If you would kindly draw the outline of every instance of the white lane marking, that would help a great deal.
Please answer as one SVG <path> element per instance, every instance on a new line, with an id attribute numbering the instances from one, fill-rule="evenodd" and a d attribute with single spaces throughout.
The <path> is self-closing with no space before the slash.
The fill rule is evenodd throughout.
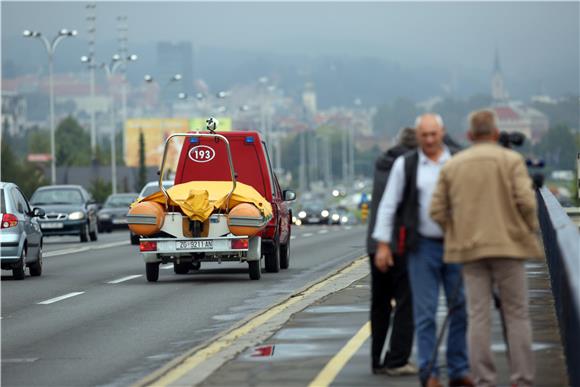
<path id="1" fill-rule="evenodd" d="M 296 239 L 296 236 L 293 235 L 289 238 L 292 240 Z"/>
<path id="2" fill-rule="evenodd" d="M 40 358 L 9 358 L 7 359 L 2 359 L 1 362 L 4 363 L 31 363 L 36 361 Z"/>
<path id="3" fill-rule="evenodd" d="M 347 230 L 351 230 L 352 228 L 352 226 L 345 226 L 344 229 Z"/>
<path id="4" fill-rule="evenodd" d="M 171 262 L 170 264 L 164 265 L 160 265 L 160 269 L 165 269 L 165 270 L 169 269 L 173 269 L 173 265 Z"/>
<path id="5" fill-rule="evenodd" d="M 122 278 L 107 282 L 107 284 L 116 284 L 127 281 L 137 278 L 142 277 L 142 275 L 131 275 Z"/>
<path id="6" fill-rule="evenodd" d="M 305 237 L 309 237 L 313 235 L 312 233 L 306 233 L 301 236 Z"/>
<path id="7" fill-rule="evenodd" d="M 45 252 L 43 254 L 44 257 L 48 257 L 64 255 L 69 254 L 82 252 L 92 250 L 99 250 L 107 248 L 120 246 L 124 245 L 129 244 L 129 241 L 117 241 L 119 242 L 114 242 L 106 244 L 95 246 L 87 246 L 76 248 L 60 250 L 55 251 Z"/>
<path id="8" fill-rule="evenodd" d="M 321 229 L 323 230 L 319 230 L 318 233 L 319 234 L 325 234 L 329 232 L 327 229 Z"/>
<path id="9" fill-rule="evenodd" d="M 50 304 L 66 299 L 80 295 L 86 293 L 84 292 L 73 292 L 64 295 L 40 302 L 37 304 L 42 305 L 46 305 Z"/>

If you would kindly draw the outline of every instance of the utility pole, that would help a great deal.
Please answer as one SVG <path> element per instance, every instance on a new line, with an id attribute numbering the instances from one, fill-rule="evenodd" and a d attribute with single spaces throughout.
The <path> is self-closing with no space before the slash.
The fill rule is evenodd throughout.
<path id="1" fill-rule="evenodd" d="M 128 116 L 127 111 L 127 83 L 128 83 L 126 74 L 127 72 L 127 62 L 129 57 L 128 50 L 128 31 L 127 16 L 118 16 L 117 19 L 118 24 L 117 28 L 118 32 L 119 52 L 122 59 L 122 62 L 120 70 L 122 78 L 121 92 L 122 114 L 121 134 L 123 155 L 126 155 L 126 150 L 125 127 Z"/>
<path id="2" fill-rule="evenodd" d="M 349 185 L 348 176 L 348 150 L 347 146 L 348 136 L 347 128 L 345 127 L 344 127 L 341 134 L 342 134 L 342 179 L 346 189 L 348 189 Z"/>
<path id="3" fill-rule="evenodd" d="M 23 36 L 27 38 L 37 38 L 41 40 L 46 50 L 48 57 L 49 83 L 50 127 L 51 168 L 51 184 L 56 184 L 56 162 L 55 129 L 55 121 L 54 78 L 53 68 L 54 64 L 54 57 L 56 48 L 61 41 L 67 37 L 73 37 L 77 35 L 77 31 L 75 30 L 61 29 L 56 36 L 51 39 L 47 38 L 40 31 L 26 30 L 23 31 Z"/>
<path id="4" fill-rule="evenodd" d="M 319 171 L 319 162 L 318 142 L 315 130 L 312 129 L 310 138 L 308 142 L 309 148 L 308 152 L 308 156 L 309 168 L 308 167 L 310 185 L 320 179 L 318 175 Z"/>
<path id="5" fill-rule="evenodd" d="M 306 170 L 306 142 L 305 138 L 306 134 L 306 130 L 302 130 L 299 135 L 299 151 L 300 155 L 299 172 L 299 189 L 301 194 L 303 194 L 307 191 Z"/>
<path id="6" fill-rule="evenodd" d="M 355 174 L 355 170 L 354 149 L 355 149 L 354 144 L 355 140 L 354 137 L 354 133 L 355 129 L 354 126 L 349 126 L 349 178 L 348 187 L 352 187 L 354 183 Z"/>
<path id="7" fill-rule="evenodd" d="M 95 94 L 95 66 L 94 61 L 96 53 L 95 47 L 96 37 L 96 3 L 88 3 L 86 7 L 88 14 L 86 18 L 88 25 L 87 30 L 89 41 L 89 48 L 88 57 L 90 61 L 88 66 L 89 70 L 90 84 L 90 96 L 91 100 L 90 105 L 90 129 L 91 151 L 91 162 L 93 166 L 97 164 L 97 138 L 96 117 Z"/>
<path id="8" fill-rule="evenodd" d="M 332 154 L 330 136 L 329 134 L 321 137 L 322 143 L 322 153 L 324 169 L 324 176 L 325 184 L 327 188 L 332 188 Z"/>

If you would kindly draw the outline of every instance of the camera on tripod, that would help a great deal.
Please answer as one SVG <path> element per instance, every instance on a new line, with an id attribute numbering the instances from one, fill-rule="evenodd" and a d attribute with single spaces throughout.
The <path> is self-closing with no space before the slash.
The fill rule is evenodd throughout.
<path id="1" fill-rule="evenodd" d="M 525 135 L 520 132 L 511 132 L 501 131 L 499 135 L 499 139 L 498 140 L 499 144 L 506 148 L 510 149 L 514 146 L 518 147 L 523 145 L 525 141 Z"/>
<path id="2" fill-rule="evenodd" d="M 501 145 L 506 148 L 511 149 L 515 146 L 516 147 L 522 146 L 524 143 L 526 138 L 525 135 L 520 132 L 511 132 L 501 131 L 499 135 L 498 142 Z M 540 172 L 531 173 L 531 177 L 533 181 L 535 189 L 538 189 L 542 187 L 544 182 L 544 175 Z M 533 169 L 542 169 L 545 165 L 543 160 L 534 159 L 526 158 L 526 164 L 528 168 Z"/>

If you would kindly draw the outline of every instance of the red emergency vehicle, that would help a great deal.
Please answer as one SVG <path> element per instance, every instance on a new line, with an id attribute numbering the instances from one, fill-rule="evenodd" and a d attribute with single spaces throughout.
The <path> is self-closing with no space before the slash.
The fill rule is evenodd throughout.
<path id="1" fill-rule="evenodd" d="M 288 190 L 282 190 L 271 164 L 266 144 L 261 138 L 258 132 L 218 132 L 229 141 L 234 170 L 237 181 L 250 185 L 272 204 L 273 216 L 266 228 L 258 234 L 262 237 L 262 252 L 265 256 L 265 268 L 267 272 L 277 272 L 281 269 L 288 269 L 290 260 L 290 242 L 292 218 L 287 202 L 295 199 L 295 192 Z M 226 181 L 231 179 L 226 146 L 219 138 L 198 137 L 193 134 L 184 141 L 175 175 L 175 185 L 191 181 Z"/>
<path id="2" fill-rule="evenodd" d="M 199 269 L 201 262 L 239 261 L 248 263 L 250 279 L 259 279 L 261 275 L 261 260 L 264 259 L 266 272 L 276 272 L 289 267 L 292 215 L 286 202 L 295 200 L 295 192 L 288 190 L 282 190 L 271 165 L 266 145 L 257 132 L 216 132 L 211 131 L 174 134 L 167 139 L 160 172 L 160 182 L 164 179 L 166 152 L 171 141 L 180 138 L 183 142 L 174 181 L 175 186 L 191 182 L 233 182 L 232 192 L 238 182 L 251 186 L 272 205 L 272 217 L 259 233 L 246 238 L 227 233 L 227 228 L 222 228 L 222 214 L 212 215 L 209 224 L 209 235 L 188 237 L 181 230 L 181 214 L 173 212 L 166 212 L 162 232 L 157 235 L 140 238 L 140 246 L 146 263 L 147 279 L 152 282 L 157 281 L 160 263 L 173 262 L 176 274 L 182 274 L 192 269 Z M 138 214 L 132 221 L 128 215 L 128 223 L 143 224 L 149 221 Z M 160 190 L 168 198 L 166 191 L 160 185 Z"/>

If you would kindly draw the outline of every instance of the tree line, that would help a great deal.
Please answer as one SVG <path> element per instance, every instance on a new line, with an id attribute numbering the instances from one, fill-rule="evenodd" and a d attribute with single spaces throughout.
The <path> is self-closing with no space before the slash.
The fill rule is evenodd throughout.
<path id="1" fill-rule="evenodd" d="M 27 131 L 25 136 L 13 136 L 8 133 L 7 124 L 3 123 L 1 141 L 1 180 L 15 183 L 29 196 L 40 186 L 50 184 L 49 180 L 45 177 L 44 169 L 51 166 L 28 161 L 27 154 L 50 154 L 50 134 L 48 130 L 35 127 Z M 87 130 L 81 126 L 75 118 L 68 116 L 59 123 L 55 131 L 56 167 L 78 167 L 89 166 L 93 163 L 104 166 L 111 164 L 110 142 L 106 141 L 96 146 L 96 160 L 92 160 L 90 136 Z M 97 177 L 91 183 L 91 187 L 86 187 L 93 195 L 98 202 L 103 202 L 112 191 L 111 184 Z M 135 190 L 139 190 L 146 183 L 145 152 L 145 146 L 142 134 L 139 141 L 140 153 L 140 166 Z M 120 132 L 116 137 L 116 156 L 117 165 L 122 166 L 124 162 L 122 144 L 122 136 Z"/>

